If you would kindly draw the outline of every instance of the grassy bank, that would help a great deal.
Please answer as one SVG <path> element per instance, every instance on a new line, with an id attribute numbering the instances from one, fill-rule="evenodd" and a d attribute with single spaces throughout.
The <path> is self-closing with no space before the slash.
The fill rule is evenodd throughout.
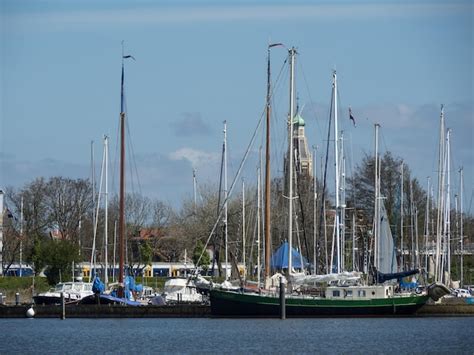
<path id="1" fill-rule="evenodd" d="M 5 297 L 5 302 L 10 304 L 15 302 L 15 294 L 18 292 L 20 295 L 20 302 L 25 303 L 29 303 L 32 301 L 32 297 L 33 293 L 44 292 L 50 288 L 45 277 L 0 277 L 0 291 Z"/>

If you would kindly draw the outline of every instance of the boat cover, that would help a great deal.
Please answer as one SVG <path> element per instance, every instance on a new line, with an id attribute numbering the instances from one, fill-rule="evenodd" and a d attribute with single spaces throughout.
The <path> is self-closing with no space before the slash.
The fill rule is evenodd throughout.
<path id="1" fill-rule="evenodd" d="M 288 268 L 288 254 L 289 246 L 288 242 L 284 242 L 274 253 L 271 258 L 271 270 L 279 270 L 283 269 Z M 292 264 L 293 268 L 302 269 L 308 264 L 306 259 L 294 248 L 292 248 Z"/>
<path id="2" fill-rule="evenodd" d="M 94 293 L 98 293 L 100 294 L 104 292 L 105 290 L 105 286 L 103 282 L 101 281 L 99 277 L 95 277 L 93 281 L 92 290 Z"/>

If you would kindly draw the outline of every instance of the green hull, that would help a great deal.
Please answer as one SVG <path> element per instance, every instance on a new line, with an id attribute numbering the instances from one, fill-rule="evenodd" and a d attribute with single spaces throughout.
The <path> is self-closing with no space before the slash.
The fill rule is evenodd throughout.
<path id="1" fill-rule="evenodd" d="M 409 315 L 413 314 L 428 300 L 429 296 L 425 295 L 412 295 L 410 296 L 397 296 L 390 298 L 383 298 L 367 300 L 337 300 L 313 297 L 287 296 L 285 300 L 286 317 L 350 316 L 376 316 Z M 213 316 L 233 317 L 280 317 L 280 298 L 271 296 L 263 296 L 258 294 L 233 292 L 229 291 L 211 290 L 210 294 L 211 308 L 211 312 Z"/>

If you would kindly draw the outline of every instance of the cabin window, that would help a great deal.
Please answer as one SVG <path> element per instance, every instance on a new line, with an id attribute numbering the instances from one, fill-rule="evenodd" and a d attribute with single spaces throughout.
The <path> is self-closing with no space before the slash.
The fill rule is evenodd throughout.
<path id="1" fill-rule="evenodd" d="M 386 296 L 390 295 L 389 294 L 389 292 L 387 288 L 386 290 Z"/>
<path id="2" fill-rule="evenodd" d="M 333 297 L 340 297 L 340 291 L 338 290 L 333 290 Z"/>
<path id="3" fill-rule="evenodd" d="M 366 297 L 366 291 L 364 290 L 359 290 L 358 292 L 358 296 L 361 297 Z"/>
<path id="4" fill-rule="evenodd" d="M 348 297 L 352 297 L 353 295 L 353 291 L 351 290 L 347 290 L 346 293 L 347 298 Z"/>

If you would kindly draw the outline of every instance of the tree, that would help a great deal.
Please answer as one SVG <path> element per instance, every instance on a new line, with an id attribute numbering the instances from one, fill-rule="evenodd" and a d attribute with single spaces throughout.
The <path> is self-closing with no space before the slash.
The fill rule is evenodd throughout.
<path id="1" fill-rule="evenodd" d="M 80 225 L 80 221 L 92 207 L 92 188 L 90 184 L 87 180 L 80 179 L 74 180 L 69 178 L 59 177 L 52 177 L 47 183 L 45 191 L 45 198 L 49 214 L 49 225 L 50 229 L 58 228 L 61 238 L 70 240 L 77 243 Z"/>
<path id="2" fill-rule="evenodd" d="M 201 267 L 205 273 L 206 273 L 211 260 L 209 255 L 205 249 L 203 244 L 201 241 L 197 241 L 196 247 L 194 248 L 193 255 L 193 262 L 196 268 Z"/>
<path id="3" fill-rule="evenodd" d="M 62 240 L 46 239 L 40 240 L 38 239 L 35 243 L 32 256 L 32 259 L 35 265 L 35 269 L 38 273 L 45 265 L 45 272 L 49 284 L 54 285 L 62 280 L 66 280 L 72 278 L 72 262 L 79 262 L 79 253 L 78 246 L 69 240 Z"/>

